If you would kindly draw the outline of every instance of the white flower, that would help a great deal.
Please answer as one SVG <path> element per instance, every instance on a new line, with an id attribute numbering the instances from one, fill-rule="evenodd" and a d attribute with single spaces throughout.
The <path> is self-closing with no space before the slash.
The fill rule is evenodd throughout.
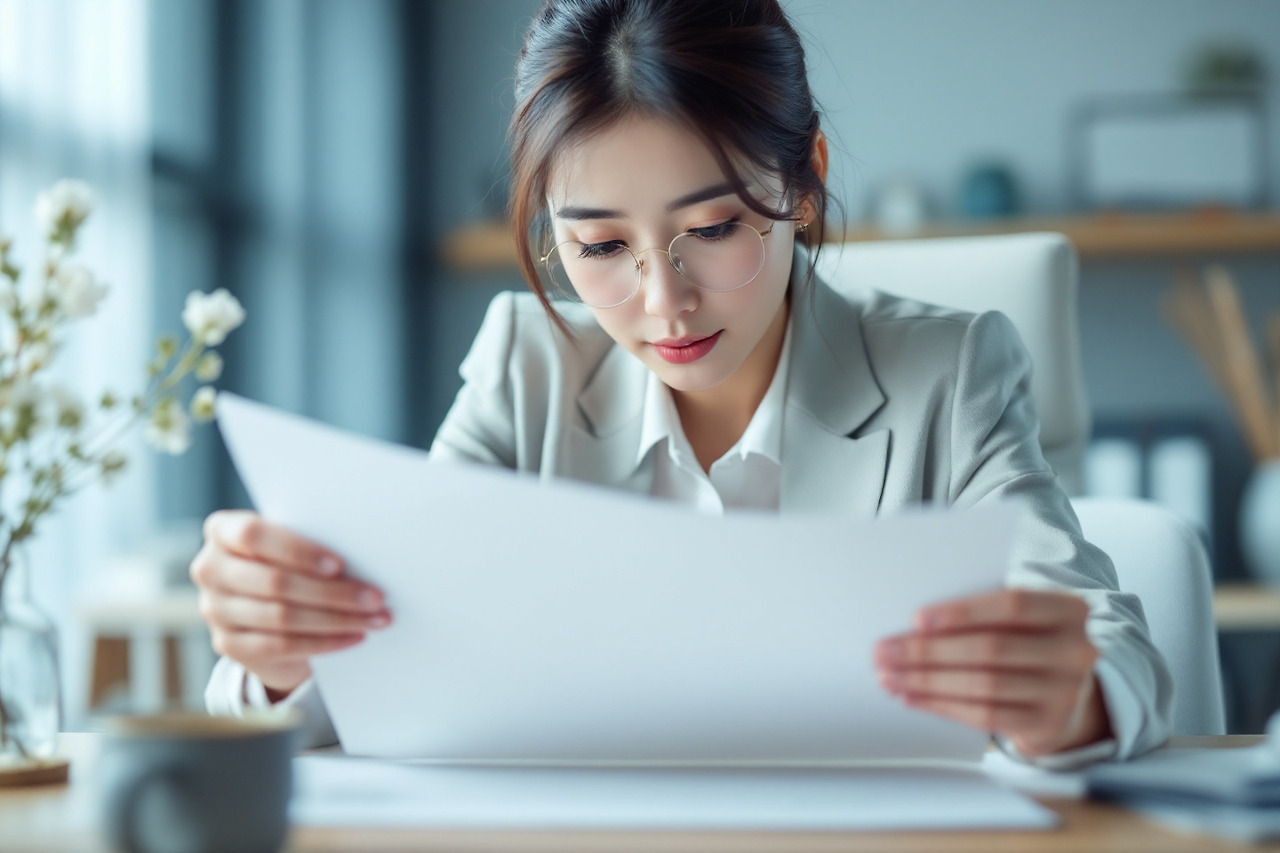
<path id="1" fill-rule="evenodd" d="M 215 351 L 208 351 L 201 356 L 195 368 L 195 374 L 197 379 L 202 382 L 214 382 L 220 377 L 223 370 L 223 361 L 220 355 Z"/>
<path id="2" fill-rule="evenodd" d="M 121 451 L 117 450 L 111 450 L 104 454 L 99 461 L 101 475 L 104 484 L 109 484 L 127 464 L 127 459 Z"/>
<path id="3" fill-rule="evenodd" d="M 83 420 L 85 407 L 79 396 L 65 386 L 59 385 L 51 385 L 46 395 L 46 403 L 51 410 L 51 420 L 60 426 L 70 429 L 77 429 Z"/>
<path id="4" fill-rule="evenodd" d="M 245 313 L 240 303 L 225 288 L 219 288 L 209 295 L 195 290 L 189 294 L 182 315 L 182 320 L 197 342 L 207 346 L 216 346 L 222 343 L 228 333 L 243 323 L 245 317 Z"/>
<path id="5" fill-rule="evenodd" d="M 42 403 L 46 395 L 44 389 L 32 382 L 20 381 L 16 384 L 0 388 L 0 426 L 4 431 L 21 440 L 26 440 L 43 431 L 49 424 L 48 418 L 44 416 Z"/>
<path id="6" fill-rule="evenodd" d="M 24 347 L 21 354 L 21 362 L 25 370 L 29 374 L 37 372 L 49 364 L 53 357 L 54 353 L 53 347 L 48 343 L 43 341 L 33 341 Z"/>
<path id="7" fill-rule="evenodd" d="M 108 288 L 94 280 L 93 274 L 83 266 L 76 265 L 59 268 L 51 283 L 53 296 L 63 313 L 70 318 L 80 318 L 92 315 L 96 310 L 100 301 L 106 296 Z"/>
<path id="8" fill-rule="evenodd" d="M 95 201 L 93 192 L 85 182 L 70 180 L 60 180 L 50 189 L 39 194 L 35 208 L 35 214 L 38 225 L 45 234 L 52 234 L 62 226 L 75 228 L 86 219 L 92 210 Z"/>
<path id="9" fill-rule="evenodd" d="M 189 448 L 191 441 L 191 421 L 179 406 L 173 405 L 171 400 L 156 406 L 152 414 L 152 418 L 145 431 L 145 438 L 159 450 L 174 455 L 180 455 Z"/>
<path id="10" fill-rule="evenodd" d="M 211 421 L 215 415 L 216 390 L 209 385 L 199 388 L 193 397 L 190 406 L 192 415 L 197 422 L 203 423 Z"/>

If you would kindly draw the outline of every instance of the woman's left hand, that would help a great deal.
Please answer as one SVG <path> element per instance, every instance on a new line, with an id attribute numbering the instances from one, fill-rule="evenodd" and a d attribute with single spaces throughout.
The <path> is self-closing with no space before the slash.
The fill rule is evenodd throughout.
<path id="1" fill-rule="evenodd" d="M 1099 655 L 1084 631 L 1090 608 L 1082 598 L 1067 593 L 1018 589 L 1009 589 L 929 606 L 916 614 L 914 631 L 882 640 L 876 647 L 875 660 L 881 684 L 910 707 L 933 712 L 981 730 L 1004 735 L 1023 755 L 1038 756 L 1087 745 L 1111 735 L 1111 725 L 1093 669 Z"/>

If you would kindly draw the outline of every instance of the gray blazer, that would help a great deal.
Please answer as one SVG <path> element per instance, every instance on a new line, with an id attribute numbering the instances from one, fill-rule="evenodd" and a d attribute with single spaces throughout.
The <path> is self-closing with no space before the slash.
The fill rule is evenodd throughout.
<path id="1" fill-rule="evenodd" d="M 856 302 L 817 281 L 796 296 L 792 313 L 792 355 L 783 430 L 780 512 L 839 511 L 863 519 L 925 502 L 965 508 L 999 500 L 1019 502 L 1026 512 L 1009 580 L 1013 585 L 1073 589 L 1091 605 L 1089 635 L 1101 654 L 1097 669 L 1123 758 L 1158 746 L 1170 733 L 1172 681 L 1164 661 L 1151 642 L 1138 598 L 1119 592 L 1110 558 L 1084 539 L 1070 503 L 1039 450 L 1037 417 L 1029 394 L 1030 361 L 1012 324 L 997 311 L 973 315 L 880 294 Z M 642 492 L 651 489 L 645 472 L 636 469 L 647 369 L 599 328 L 587 310 L 575 305 L 562 308 L 577 340 L 556 331 L 532 294 L 503 293 L 494 300 L 461 371 L 465 383 L 431 447 L 433 457 L 486 463 Z"/>

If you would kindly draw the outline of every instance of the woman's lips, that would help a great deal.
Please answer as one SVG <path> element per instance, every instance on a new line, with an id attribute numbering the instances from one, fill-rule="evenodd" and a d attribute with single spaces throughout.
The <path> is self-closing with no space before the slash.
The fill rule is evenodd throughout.
<path id="1" fill-rule="evenodd" d="M 669 362 L 678 364 L 693 362 L 707 355 L 715 346 L 723 330 L 708 336 L 699 338 L 668 339 L 650 344 L 661 358 Z"/>

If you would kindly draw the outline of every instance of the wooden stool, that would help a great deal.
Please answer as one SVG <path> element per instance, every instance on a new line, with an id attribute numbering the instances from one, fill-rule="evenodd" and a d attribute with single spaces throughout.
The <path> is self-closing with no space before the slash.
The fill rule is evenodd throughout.
<path id="1" fill-rule="evenodd" d="M 102 703 L 112 689 L 121 683 L 128 686 L 130 711 L 144 713 L 157 711 L 175 703 L 192 709 L 202 707 L 204 686 L 215 661 L 207 629 L 199 613 L 197 593 L 190 588 L 163 591 L 154 597 L 111 599 L 82 605 L 79 612 L 90 645 L 89 654 L 91 678 L 88 705 L 91 710 Z"/>

